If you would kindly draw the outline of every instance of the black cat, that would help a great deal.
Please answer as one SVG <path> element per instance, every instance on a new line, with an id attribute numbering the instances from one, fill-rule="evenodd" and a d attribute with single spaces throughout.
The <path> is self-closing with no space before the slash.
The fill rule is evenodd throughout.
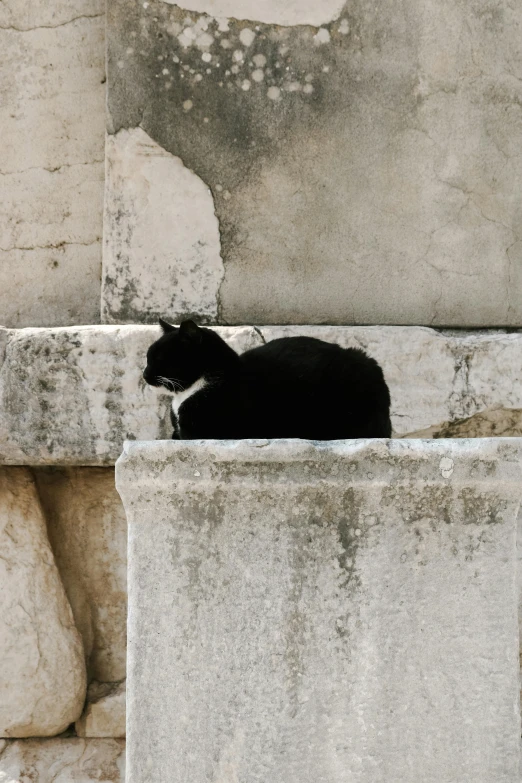
<path id="1" fill-rule="evenodd" d="M 152 386 L 163 386 L 173 392 L 171 417 L 174 429 L 173 438 L 192 439 L 293 438 L 321 440 L 391 436 L 389 391 L 379 364 L 360 349 L 345 348 L 310 337 L 280 338 L 239 355 L 214 332 L 186 320 L 177 328 L 160 319 L 164 335 L 149 347 L 143 378 Z"/>

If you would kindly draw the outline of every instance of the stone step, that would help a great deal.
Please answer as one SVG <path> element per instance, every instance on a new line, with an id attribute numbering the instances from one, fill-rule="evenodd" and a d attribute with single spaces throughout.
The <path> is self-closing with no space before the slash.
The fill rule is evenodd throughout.
<path id="1" fill-rule="evenodd" d="M 147 348 L 160 334 L 155 326 L 85 326 L 67 328 L 0 330 L 0 463 L 32 465 L 112 465 L 119 456 L 124 439 L 150 440 L 170 437 L 168 414 L 169 396 L 146 386 L 141 377 Z M 393 428 L 395 437 L 460 437 L 515 436 L 522 434 L 522 388 L 519 371 L 522 361 L 522 332 L 440 332 L 428 328 L 414 327 L 241 326 L 215 328 L 236 350 L 243 351 L 280 336 L 306 334 L 348 346 L 363 347 L 382 364 L 391 391 Z"/>
<path id="2" fill-rule="evenodd" d="M 319 445 L 301 441 L 276 441 L 127 443 L 116 468 L 117 484 L 129 521 L 128 779 L 136 783 L 204 783 L 208 780 L 288 783 L 519 783 L 519 675 L 515 540 L 520 493 L 520 440 L 479 439 L 473 440 L 339 442 Z"/>

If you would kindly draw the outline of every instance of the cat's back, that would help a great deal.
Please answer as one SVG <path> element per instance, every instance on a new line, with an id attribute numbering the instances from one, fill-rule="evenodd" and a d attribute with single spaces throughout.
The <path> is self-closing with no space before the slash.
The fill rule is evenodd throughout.
<path id="1" fill-rule="evenodd" d="M 310 373 L 324 379 L 324 374 L 332 372 L 337 375 L 344 370 L 361 366 L 369 368 L 378 368 L 378 364 L 361 350 L 356 348 L 344 348 L 334 343 L 330 343 L 313 337 L 303 336 L 277 338 L 262 346 L 257 347 L 246 352 L 240 356 L 241 364 L 246 371 L 276 371 L 292 375 L 296 373 L 300 375 L 305 374 L 310 378 Z"/>
<path id="2" fill-rule="evenodd" d="M 245 398 L 263 421 L 266 428 L 273 426 L 277 437 L 280 430 L 287 437 L 309 437 L 313 439 L 327 439 L 349 437 L 389 437 L 392 431 L 389 419 L 390 395 L 381 369 L 376 361 L 359 348 L 346 348 L 311 337 L 300 336 L 276 339 L 241 355 L 242 381 Z"/>

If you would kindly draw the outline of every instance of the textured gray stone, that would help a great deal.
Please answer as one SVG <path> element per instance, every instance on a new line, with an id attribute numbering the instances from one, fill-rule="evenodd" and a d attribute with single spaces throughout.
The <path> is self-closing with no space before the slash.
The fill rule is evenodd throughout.
<path id="1" fill-rule="evenodd" d="M 27 468 L 0 468 L 0 737 L 52 736 L 64 731 L 81 713 L 86 691 L 85 666 L 81 641 L 48 541 L 45 522 L 35 484 Z"/>
<path id="2" fill-rule="evenodd" d="M 515 538 L 520 495 L 520 440 L 339 441 L 330 445 L 296 441 L 127 443 L 115 471 L 129 522 L 128 776 L 135 783 L 222 782 L 263 783 L 450 783 L 518 783 L 520 732 Z"/>
<path id="3" fill-rule="evenodd" d="M 124 438 L 143 440 L 170 437 L 171 430 L 168 412 L 169 396 L 145 385 L 141 376 L 147 348 L 160 334 L 158 327 L 136 326 L 95 326 L 51 329 L 0 330 L 0 463 L 38 465 L 110 465 L 120 455 Z M 217 331 L 239 352 L 283 335 L 307 334 L 347 346 L 363 347 L 382 364 L 392 395 L 392 421 L 395 437 L 460 437 L 513 436 L 522 435 L 522 387 L 519 369 L 522 363 L 522 334 L 518 332 L 441 333 L 428 328 L 408 327 L 217 327 Z M 122 674 L 108 679 L 121 679 Z"/>
<path id="4" fill-rule="evenodd" d="M 60 738 L 61 739 L 43 740 L 37 739 L 5 742 L 4 747 L 0 744 L 0 780 L 4 783 L 88 783 L 125 783 L 125 742 L 121 740 Z"/>
<path id="5" fill-rule="evenodd" d="M 99 292 L 100 288 L 102 215 L 104 169 L 103 163 L 105 82 L 104 44 L 105 17 L 103 0 L 55 0 L 51 3 L 26 0 L 6 0 L 0 4 L 0 71 L 2 75 L 2 99 L 0 105 L 0 191 L 0 317 L 3 324 L 12 326 L 96 323 L 100 320 Z"/>
<path id="6" fill-rule="evenodd" d="M 119 274 L 115 279 L 112 253 L 104 269 L 104 319 L 109 322 L 150 321 L 169 294 L 176 310 L 187 289 L 193 302 L 201 292 L 201 316 L 222 323 L 371 323 L 459 326 L 521 325 L 520 283 L 522 226 L 516 187 L 522 175 L 522 4 L 506 0 L 473 0 L 462 5 L 451 0 L 404 0 L 399 9 L 395 0 L 372 4 L 365 0 L 346 3 L 268 2 L 252 17 L 252 0 L 187 0 L 178 4 L 113 0 L 108 8 L 108 132 L 144 132 L 172 160 L 162 175 L 149 179 L 148 203 L 162 205 L 164 191 L 179 202 L 184 186 L 172 156 L 203 181 L 212 192 L 220 228 L 220 242 L 214 230 L 215 216 L 207 203 L 193 241 L 212 242 L 200 255 L 214 258 L 208 273 L 217 269 L 220 251 L 225 272 L 216 291 L 196 263 L 191 273 L 190 255 L 179 260 L 181 291 L 177 290 L 172 253 L 184 221 L 180 212 L 172 222 L 151 220 L 139 226 L 143 248 L 171 248 L 170 252 L 155 254 L 154 263 L 142 263 L 134 239 L 137 211 L 125 208 L 128 196 L 109 182 L 108 205 L 121 201 L 123 207 L 108 214 L 107 236 L 114 237 L 121 257 Z M 137 166 L 126 183 L 129 193 L 139 187 L 143 172 Z M 135 150 L 122 147 L 128 169 L 132 169 Z M 186 225 L 193 221 L 193 203 L 185 202 Z M 147 291 L 153 292 L 142 312 L 138 306 Z"/>
<path id="7" fill-rule="evenodd" d="M 147 348 L 160 334 L 159 327 L 108 327 L 86 326 L 67 329 L 31 329 L 3 331 L 4 359 L 0 372 L 0 463 L 14 464 L 99 465 L 113 464 L 120 453 L 124 438 L 154 439 L 171 435 L 171 427 L 168 415 L 169 395 L 161 394 L 144 383 L 142 377 Z M 239 351 L 260 343 L 261 339 L 253 328 L 229 329 L 224 327 L 219 331 Z"/>

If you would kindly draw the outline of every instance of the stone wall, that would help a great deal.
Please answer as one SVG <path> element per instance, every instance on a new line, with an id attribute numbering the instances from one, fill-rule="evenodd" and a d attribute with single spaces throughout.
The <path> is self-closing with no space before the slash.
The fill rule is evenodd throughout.
<path id="1" fill-rule="evenodd" d="M 436 331 L 427 326 L 520 327 L 521 210 L 516 188 L 520 178 L 522 46 L 522 8 L 507 1 L 474 0 L 466 5 L 384 1 L 378 8 L 366 1 L 186 0 L 112 1 L 107 18 L 102 0 L 4 1 L 0 8 L 1 129 L 0 346 L 0 586 L 0 720 L 0 777 L 57 781 L 122 780 L 125 712 L 126 522 L 111 470 L 125 439 L 168 437 L 167 398 L 142 384 L 144 352 L 158 332 L 150 324 L 160 314 L 175 320 L 189 314 L 216 327 L 238 351 L 285 334 L 311 334 L 346 345 L 363 346 L 382 363 L 392 392 L 394 437 L 469 437 L 522 435 L 522 334 L 514 329 L 476 332 Z"/>
<path id="2" fill-rule="evenodd" d="M 207 322 L 252 323 L 420 324 L 454 326 L 519 326 L 522 306 L 516 294 L 521 282 L 522 214 L 516 192 L 522 171 L 522 6 L 506 0 L 439 1 L 352 0 L 313 4 L 306 0 L 289 4 L 270 0 L 257 4 L 236 0 L 131 3 L 127 0 L 112 0 L 108 14 L 108 174 L 106 198 L 102 318 L 108 322 L 153 321 L 163 312 L 178 318 L 195 312 Z"/>
<path id="3" fill-rule="evenodd" d="M 2 97 L 0 109 L 0 188 L 2 192 L 0 207 L 0 323 L 14 327 L 100 322 L 99 297 L 101 266 L 102 207 L 104 174 L 104 116 L 105 82 L 104 51 L 105 16 L 103 0 L 54 0 L 50 3 L 27 0 L 5 0 L 0 6 L 0 70 L 2 74 Z"/>

